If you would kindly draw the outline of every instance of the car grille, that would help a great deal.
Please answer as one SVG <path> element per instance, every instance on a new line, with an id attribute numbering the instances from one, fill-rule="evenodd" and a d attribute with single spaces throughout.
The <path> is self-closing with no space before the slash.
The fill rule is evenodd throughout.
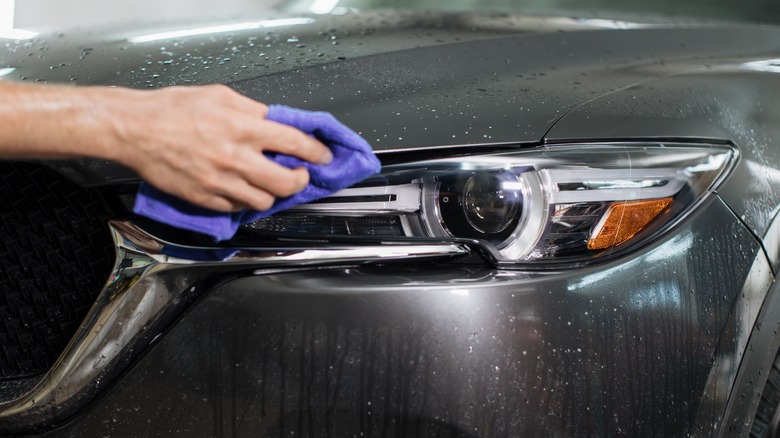
<path id="1" fill-rule="evenodd" d="M 18 379 L 39 374 L 50 368 L 64 349 L 88 311 L 112 269 L 114 257 L 113 246 L 105 224 L 112 212 L 98 190 L 82 188 L 43 166 L 28 163 L 0 162 L 0 321 L 0 380 Z"/>

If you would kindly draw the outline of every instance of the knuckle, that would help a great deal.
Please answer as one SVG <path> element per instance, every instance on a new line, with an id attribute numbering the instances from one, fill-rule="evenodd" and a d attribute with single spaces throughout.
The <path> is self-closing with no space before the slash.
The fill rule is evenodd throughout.
<path id="1" fill-rule="evenodd" d="M 295 192 L 303 190 L 309 183 L 310 181 L 310 175 L 308 171 L 305 167 L 301 167 L 296 171 L 299 172 L 298 185 Z"/>
<path id="2" fill-rule="evenodd" d="M 234 92 L 231 88 L 226 85 L 222 84 L 213 84 L 206 86 L 211 93 L 218 97 L 222 97 L 224 98 L 228 97 L 233 96 Z"/>
<path id="3" fill-rule="evenodd" d="M 234 212 L 238 212 L 244 210 L 248 208 L 246 204 L 242 203 L 233 202 L 229 202 L 229 211 Z"/>
<path id="4" fill-rule="evenodd" d="M 280 180 L 279 187 L 279 196 L 290 196 L 296 193 L 299 189 L 297 178 L 292 177 L 290 178 L 285 178 Z"/>
<path id="5" fill-rule="evenodd" d="M 200 184 L 207 192 L 217 192 L 221 187 L 220 180 L 215 174 L 211 173 L 207 173 L 203 174 L 199 176 Z"/>
<path id="6" fill-rule="evenodd" d="M 231 118 L 224 121 L 225 123 L 224 127 L 232 138 L 241 141 L 246 140 L 254 143 L 257 140 L 253 137 L 255 134 L 253 126 L 249 125 L 242 120 Z"/>
<path id="7" fill-rule="evenodd" d="M 307 141 L 306 135 L 299 131 L 294 131 L 285 145 L 287 152 L 294 155 L 305 149 L 305 145 Z"/>
<path id="8" fill-rule="evenodd" d="M 223 139 L 223 140 L 215 144 L 212 148 L 209 155 L 209 159 L 212 165 L 217 169 L 234 169 L 241 166 L 244 158 L 241 154 L 243 151 L 237 142 L 230 141 Z"/>
<path id="9" fill-rule="evenodd" d="M 201 192 L 196 192 L 192 194 L 190 201 L 197 205 L 210 209 L 224 211 L 227 205 L 218 198 Z"/>
<path id="10" fill-rule="evenodd" d="M 180 86 L 175 86 L 164 89 L 172 94 L 169 96 L 174 99 L 178 102 L 180 102 L 184 105 L 194 105 L 200 95 L 194 87 Z"/>
<path id="11" fill-rule="evenodd" d="M 267 194 L 263 194 L 265 195 L 258 196 L 256 207 L 259 210 L 264 211 L 270 209 L 273 205 L 276 199 L 272 196 Z"/>
<path id="12" fill-rule="evenodd" d="M 192 191 L 185 194 L 184 198 L 195 204 L 203 205 L 209 202 L 209 197 L 205 195 L 205 193 L 197 191 Z"/>

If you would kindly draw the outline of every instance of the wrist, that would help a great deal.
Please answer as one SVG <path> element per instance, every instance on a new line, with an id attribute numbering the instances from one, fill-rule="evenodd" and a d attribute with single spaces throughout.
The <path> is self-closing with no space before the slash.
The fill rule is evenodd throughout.
<path id="1" fill-rule="evenodd" d="M 94 87 L 86 87 L 79 90 L 79 98 L 80 104 L 74 114 L 75 119 L 73 125 L 79 127 L 81 131 L 75 134 L 81 137 L 82 142 L 79 150 L 81 154 L 114 161 L 126 164 L 133 156 L 122 146 L 127 143 L 128 133 L 125 126 L 129 118 L 126 112 L 129 105 L 129 99 L 138 91 L 120 88 Z"/>

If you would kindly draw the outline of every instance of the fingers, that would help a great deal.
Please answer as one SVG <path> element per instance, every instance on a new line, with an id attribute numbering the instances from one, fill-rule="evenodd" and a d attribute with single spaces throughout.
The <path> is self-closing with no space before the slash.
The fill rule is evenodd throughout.
<path id="1" fill-rule="evenodd" d="M 309 175 L 305 168 L 289 169 L 274 162 L 259 154 L 255 158 L 242 160 L 242 168 L 229 172 L 222 172 L 219 177 L 198 186 L 201 190 L 195 191 L 185 191 L 179 195 L 195 204 L 218 211 L 229 212 L 249 209 L 260 211 L 265 211 L 272 207 L 277 197 L 287 197 L 299 192 L 308 185 Z"/>
<path id="2" fill-rule="evenodd" d="M 245 205 L 221 196 L 209 194 L 205 194 L 198 196 L 181 196 L 185 199 L 193 204 L 216 211 L 225 212 L 233 212 L 242 210 L 247 208 Z"/>
<path id="3" fill-rule="evenodd" d="M 261 153 L 253 152 L 241 160 L 239 170 L 243 178 L 251 185 L 279 197 L 287 197 L 299 192 L 305 188 L 309 181 L 309 175 L 305 168 L 291 169 L 273 162 Z"/>
<path id="4" fill-rule="evenodd" d="M 317 164 L 328 164 L 332 159 L 331 150 L 314 138 L 298 130 L 285 125 L 271 121 L 265 119 L 269 109 L 266 105 L 240 94 L 225 86 L 208 86 L 208 91 L 229 108 L 237 111 L 240 115 L 242 124 L 246 129 L 250 142 L 260 147 L 261 150 L 267 150 L 295 156 L 309 162 Z"/>
<path id="5" fill-rule="evenodd" d="M 237 92 L 226 86 L 223 86 L 223 91 L 229 92 L 231 93 L 226 102 L 231 107 L 253 117 L 258 117 L 261 119 L 265 119 L 268 113 L 268 106 L 260 102 L 256 101 Z"/>
<path id="6" fill-rule="evenodd" d="M 296 157 L 315 164 L 328 164 L 332 159 L 331 151 L 319 141 L 299 130 L 283 124 L 266 120 L 268 107 L 242 95 L 225 86 L 169 88 L 152 95 L 146 93 L 124 96 L 130 101 L 121 107 L 127 123 L 115 138 L 112 147 L 134 153 L 118 154 L 116 159 L 135 170 L 155 187 L 180 197 L 196 205 L 223 212 L 247 209 L 263 211 L 273 206 L 276 197 L 288 197 L 304 189 L 310 180 L 306 169 L 291 169 L 274 162 L 264 155 L 263 151 L 275 152 Z M 148 109 L 148 108 L 172 107 L 181 109 L 160 114 Z"/>
<path id="7" fill-rule="evenodd" d="M 247 208 L 260 211 L 264 211 L 269 209 L 274 205 L 275 197 L 267 192 L 251 185 L 246 181 L 240 178 L 236 178 L 235 180 L 227 182 L 223 187 L 223 197 L 228 198 L 232 203 L 232 211 L 242 210 Z"/>
<path id="8" fill-rule="evenodd" d="M 252 185 L 238 175 L 223 176 L 218 183 L 211 183 L 207 185 L 194 185 L 191 190 L 183 191 L 179 193 L 173 193 L 196 205 L 214 210 L 225 212 L 231 212 L 249 209 L 261 211 L 265 211 L 272 207 L 275 201 L 275 197 L 267 192 Z"/>
<path id="9" fill-rule="evenodd" d="M 240 117 L 240 124 L 244 127 L 251 143 L 256 145 L 262 150 L 272 151 L 294 156 L 315 164 L 327 164 L 331 162 L 332 156 L 331 150 L 317 140 L 297 129 L 265 119 L 268 113 L 268 107 L 263 104 L 241 94 L 226 86 L 212 85 L 205 88 L 230 109 L 235 110 L 236 114 L 232 114 L 235 120 Z"/>
<path id="10" fill-rule="evenodd" d="M 250 129 L 250 134 L 259 140 L 262 145 L 262 150 L 271 151 L 294 156 L 315 164 L 327 164 L 331 162 L 333 157 L 330 149 L 323 144 L 312 137 L 286 125 L 271 121 L 265 120 L 260 123 L 254 122 Z"/>

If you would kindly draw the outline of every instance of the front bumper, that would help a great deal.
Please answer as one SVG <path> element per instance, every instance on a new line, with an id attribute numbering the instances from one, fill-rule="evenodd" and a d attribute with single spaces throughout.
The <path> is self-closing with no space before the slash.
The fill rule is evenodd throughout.
<path id="1" fill-rule="evenodd" d="M 760 245 L 720 199 L 715 197 L 665 238 L 631 256 L 602 265 L 559 272 L 520 272 L 467 264 L 413 260 L 362 266 L 346 261 L 336 266 L 249 270 L 239 266 L 212 275 L 208 289 L 118 382 L 77 418 L 50 436 L 82 436 L 85 432 L 143 434 L 154 431 L 167 435 L 437 436 L 539 436 L 606 435 L 676 436 L 718 428 L 747 341 L 773 276 Z M 185 290 L 199 265 L 169 271 L 165 285 Z"/>

